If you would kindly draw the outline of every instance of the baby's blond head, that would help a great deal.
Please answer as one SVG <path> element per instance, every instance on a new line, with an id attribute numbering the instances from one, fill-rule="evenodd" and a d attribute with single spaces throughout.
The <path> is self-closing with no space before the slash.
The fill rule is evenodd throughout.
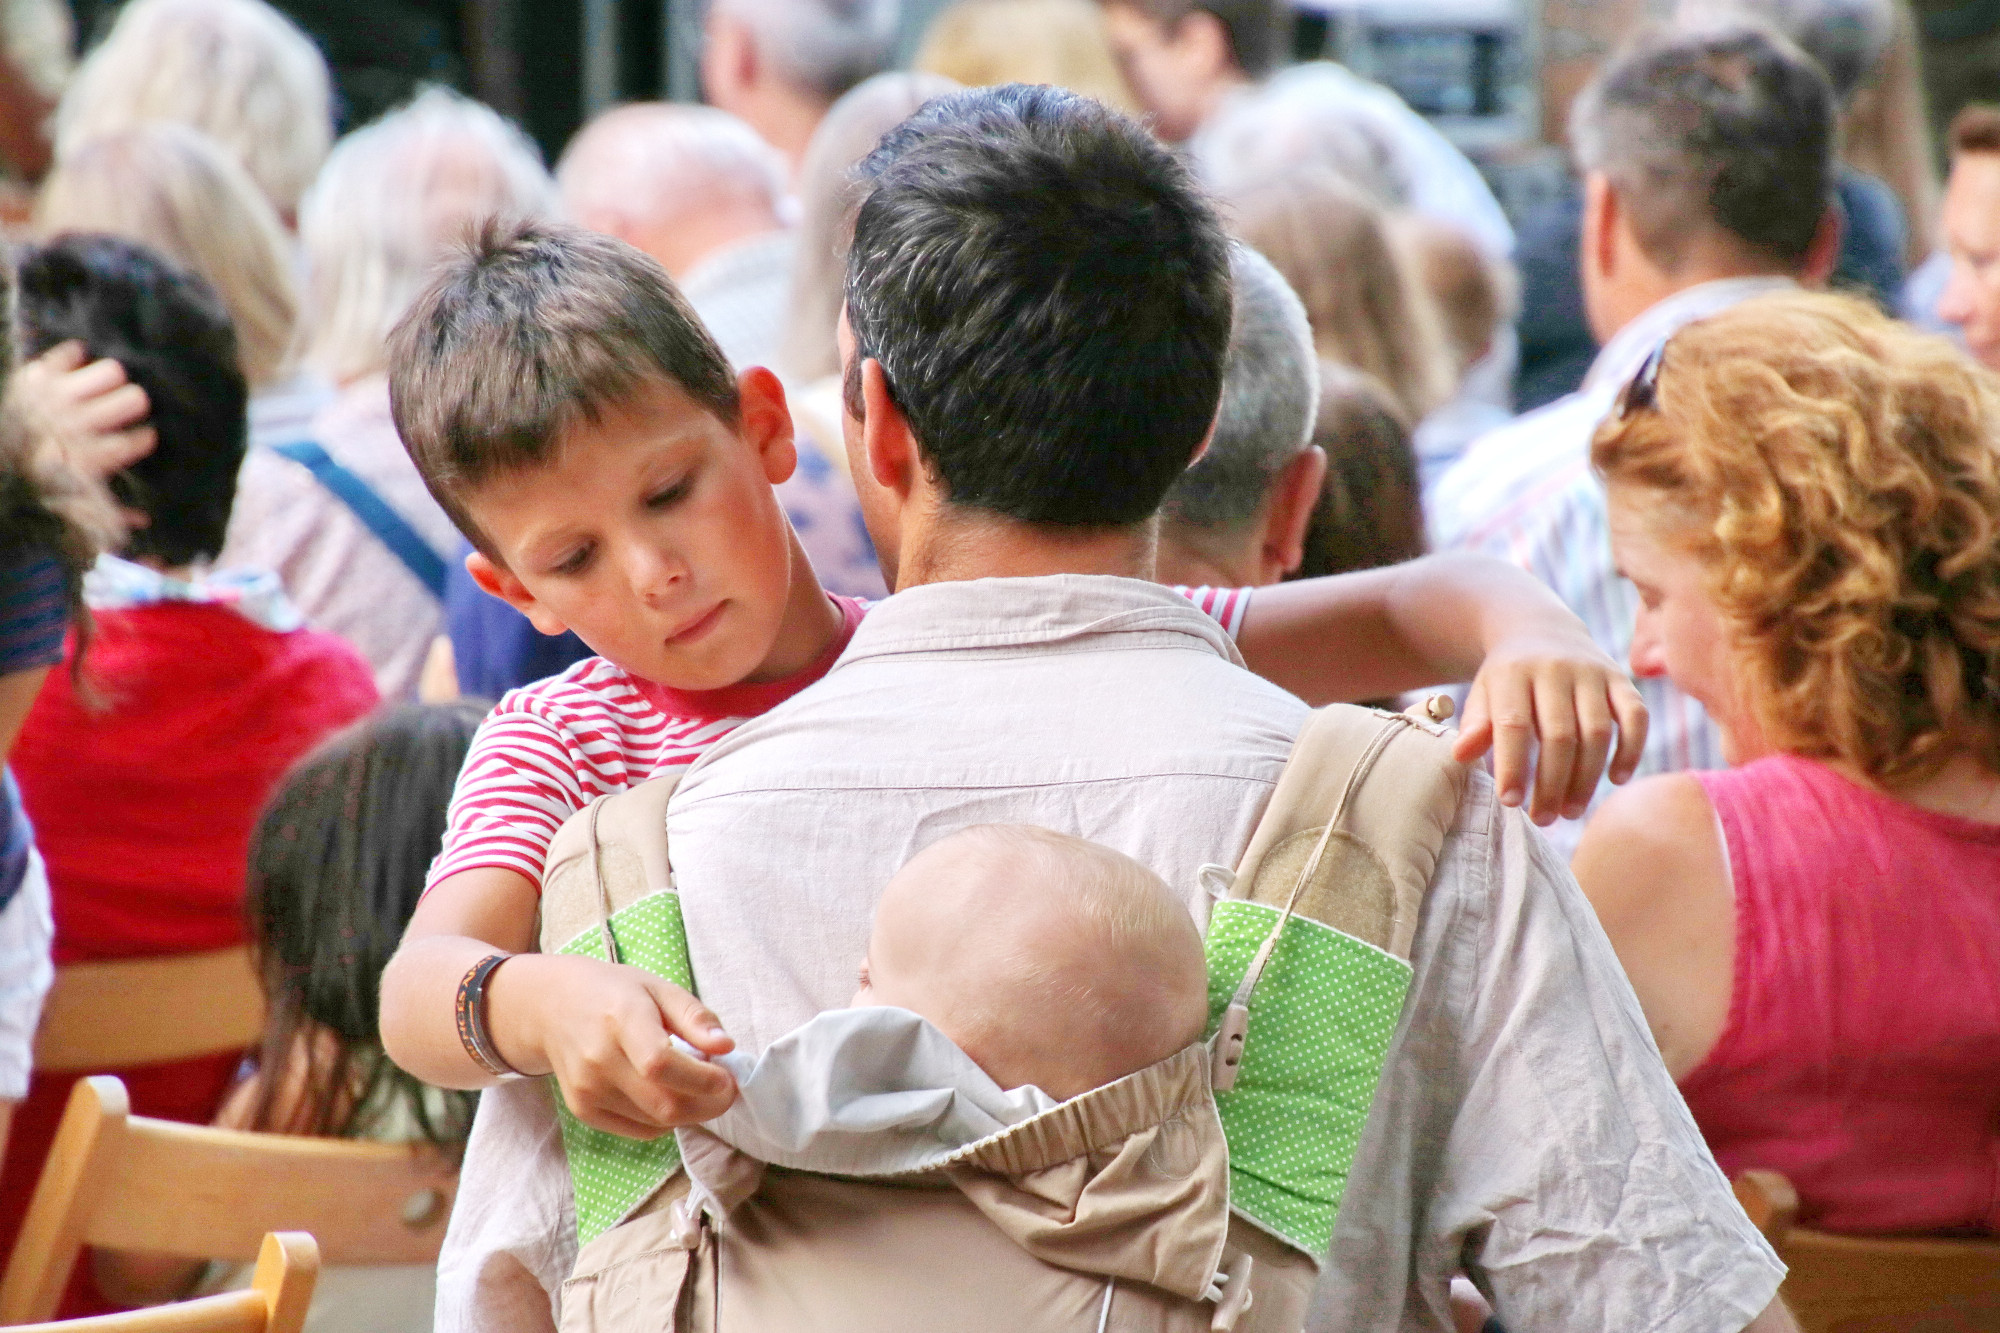
<path id="1" fill-rule="evenodd" d="M 1033 1084 L 1061 1100 L 1166 1059 L 1200 1037 L 1207 1020 L 1207 979 L 1202 943 L 1185 904 L 1149 869 L 1111 848 L 1032 826 L 991 824 L 963 829 L 917 854 L 890 880 L 878 906 L 858 1004 L 897 1005 L 931 1020 L 1004 1088 Z"/>

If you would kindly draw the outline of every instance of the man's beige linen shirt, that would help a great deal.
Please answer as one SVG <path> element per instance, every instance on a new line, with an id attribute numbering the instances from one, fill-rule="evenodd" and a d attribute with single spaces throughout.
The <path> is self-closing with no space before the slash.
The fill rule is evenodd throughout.
<path id="1" fill-rule="evenodd" d="M 826 680 L 722 740 L 682 781 L 667 821 L 700 993 L 749 1052 L 852 996 L 879 889 L 916 850 L 971 822 L 1029 822 L 1099 841 L 1137 857 L 1176 886 L 1205 925 L 1200 865 L 1235 862 L 1308 713 L 1303 703 L 1247 673 L 1223 630 L 1173 591 L 1123 579 L 1062 576 L 936 584 L 908 590 L 873 609 Z M 1446 1284 L 1461 1266 L 1491 1291 L 1502 1319 L 1520 1329 L 1736 1333 L 1772 1300 L 1784 1270 L 1739 1210 L 1661 1063 L 1629 986 L 1576 884 L 1535 832 L 1477 774 L 1444 850 L 1420 922 L 1412 988 L 1362 1142 L 1317 1302 L 1315 1326 L 1353 1330 L 1447 1329 Z"/>

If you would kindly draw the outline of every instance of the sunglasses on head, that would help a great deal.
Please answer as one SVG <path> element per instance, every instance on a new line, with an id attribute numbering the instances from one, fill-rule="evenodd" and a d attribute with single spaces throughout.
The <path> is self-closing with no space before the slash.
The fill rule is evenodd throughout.
<path id="1" fill-rule="evenodd" d="M 1616 419 L 1622 420 L 1633 412 L 1657 408 L 1657 385 L 1668 341 L 1662 341 L 1650 353 L 1621 393 L 1617 406 Z"/>

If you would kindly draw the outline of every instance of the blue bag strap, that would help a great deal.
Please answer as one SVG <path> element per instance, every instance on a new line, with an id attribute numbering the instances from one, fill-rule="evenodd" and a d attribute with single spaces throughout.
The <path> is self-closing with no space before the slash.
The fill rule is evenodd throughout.
<path id="1" fill-rule="evenodd" d="M 444 559 L 358 475 L 333 459 L 317 441 L 303 440 L 272 446 L 276 453 L 307 468 L 317 480 L 352 512 L 431 593 L 442 601 L 445 592 L 447 569 Z"/>

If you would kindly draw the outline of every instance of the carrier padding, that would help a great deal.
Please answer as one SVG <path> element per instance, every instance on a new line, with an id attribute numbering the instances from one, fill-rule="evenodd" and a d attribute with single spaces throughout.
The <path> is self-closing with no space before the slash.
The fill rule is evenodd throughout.
<path id="1" fill-rule="evenodd" d="M 618 962 L 638 967 L 693 992 L 694 986 L 679 895 L 672 889 L 666 853 L 665 808 L 677 781 L 672 777 L 653 780 L 594 803 L 567 820 L 550 845 L 541 906 L 541 946 L 544 952 L 606 958 L 603 923 L 606 906 Z M 585 1244 L 634 1213 L 681 1167 L 676 1138 L 670 1133 L 653 1140 L 636 1140 L 593 1128 L 574 1117 L 555 1087 L 558 1119 L 574 1189 L 579 1242 Z"/>
<path id="2" fill-rule="evenodd" d="M 1316 711 L 1303 730 L 1238 867 L 1232 891 L 1212 911 L 1207 941 L 1212 1027 L 1239 986 L 1256 952 L 1291 901 L 1294 911 L 1249 1002 L 1248 1034 L 1235 1087 L 1216 1095 L 1232 1158 L 1232 1204 L 1245 1218 L 1317 1259 L 1328 1250 L 1346 1183 L 1412 977 L 1409 956 L 1423 899 L 1468 780 L 1445 732 L 1400 714 L 1338 705 Z M 1323 850 L 1309 882 L 1300 883 L 1317 847 Z"/>
<path id="3" fill-rule="evenodd" d="M 1230 1150 L 1232 1203 L 1243 1215 L 1312 1256 L 1324 1255 L 1331 1241 L 1337 1212 L 1411 977 L 1410 964 L 1358 939 L 1297 915 L 1287 924 L 1252 1001 L 1248 1036 L 1236 1087 L 1215 1096 Z M 1208 936 L 1210 1024 L 1218 1020 L 1278 916 L 1278 908 L 1231 899 L 1214 908 Z"/>

